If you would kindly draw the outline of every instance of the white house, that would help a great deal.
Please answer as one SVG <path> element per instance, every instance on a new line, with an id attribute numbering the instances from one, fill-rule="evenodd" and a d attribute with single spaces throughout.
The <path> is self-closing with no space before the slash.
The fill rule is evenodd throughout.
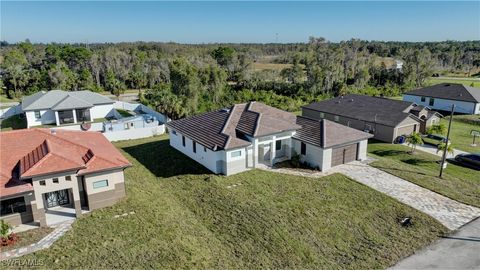
<path id="1" fill-rule="evenodd" d="M 455 113 L 472 114 L 480 114 L 480 88 L 476 88 L 454 83 L 444 83 L 418 89 L 408 92 L 403 95 L 403 100 L 413 102 L 420 105 L 427 106 L 432 109 L 442 111 L 450 111 L 453 104 L 455 104 Z"/>
<path id="2" fill-rule="evenodd" d="M 27 128 L 34 126 L 49 124 L 54 124 L 58 125 L 83 122 L 94 121 L 95 119 L 104 118 L 113 112 L 113 107 L 114 101 L 107 97 L 87 90 L 81 91 L 72 91 L 52 90 L 47 92 L 43 91 L 34 94 L 23 98 L 21 106 L 27 121 Z"/>
<path id="3" fill-rule="evenodd" d="M 300 154 L 301 160 L 321 170 L 326 170 L 334 166 L 356 160 L 362 160 L 366 158 L 366 152 L 367 140 L 373 135 L 326 120 L 316 120 L 303 117 L 297 117 L 290 113 L 256 102 L 251 102 L 246 104 L 238 104 L 229 109 L 224 109 L 170 122 L 166 124 L 170 131 L 170 145 L 215 173 L 229 175 L 255 168 L 262 164 L 270 166 L 278 162 L 290 159 L 294 154 Z"/>

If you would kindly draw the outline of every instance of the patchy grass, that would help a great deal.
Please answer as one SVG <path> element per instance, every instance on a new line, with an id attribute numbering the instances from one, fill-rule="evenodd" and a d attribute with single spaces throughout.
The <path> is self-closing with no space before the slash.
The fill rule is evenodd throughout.
<path id="1" fill-rule="evenodd" d="M 253 69 L 257 71 L 264 70 L 276 70 L 280 71 L 286 68 L 288 68 L 292 66 L 292 64 L 273 63 L 268 63 L 256 62 L 254 63 L 253 64 Z"/>
<path id="2" fill-rule="evenodd" d="M 451 137 L 452 144 L 454 148 L 465 151 L 470 152 L 480 152 L 480 138 L 477 137 L 476 141 L 477 145 L 476 147 L 472 146 L 471 145 L 473 141 L 473 136 L 470 136 L 471 130 L 476 130 L 480 131 L 480 115 L 455 115 L 452 120 Z M 448 128 L 449 116 L 441 120 Z"/>
<path id="3" fill-rule="evenodd" d="M 476 79 L 468 78 L 449 78 L 435 77 L 431 77 L 426 80 L 427 85 L 432 85 L 442 83 L 459 83 L 463 84 L 467 86 L 472 86 L 472 82 L 474 87 L 480 88 L 480 80 Z"/>
<path id="4" fill-rule="evenodd" d="M 24 247 L 37 242 L 53 231 L 53 228 L 50 228 L 47 227 L 43 228 L 39 228 L 17 233 L 18 238 L 19 236 L 19 241 L 17 241 L 14 245 L 8 246 L 0 246 L 0 252 L 2 252 L 22 247 Z"/>
<path id="5" fill-rule="evenodd" d="M 258 170 L 254 170 L 228 177 L 211 175 L 201 166 L 169 146 L 166 136 L 120 142 L 115 145 L 121 149 L 134 166 L 125 171 L 127 198 L 115 206 L 95 211 L 77 220 L 70 231 L 50 248 L 25 257 L 23 259 L 40 259 L 51 268 L 150 268 L 241 269 L 264 268 L 357 269 L 386 268 L 447 232 L 446 228 L 432 218 L 389 197 L 339 174 L 317 179 L 293 176 Z M 408 227 L 399 226 L 399 220 L 407 216 L 413 217 L 413 225 Z M 135 214 L 113 219 L 116 214 L 128 213 L 135 210 Z"/>
<path id="6" fill-rule="evenodd" d="M 19 102 L 20 100 L 19 98 L 15 98 L 11 99 L 9 98 L 4 94 L 0 94 L 0 103 L 15 102 Z"/>
<path id="7" fill-rule="evenodd" d="M 1 131 L 6 131 L 10 130 L 23 129 L 27 128 L 27 123 L 25 118 L 23 114 L 21 115 L 15 115 L 11 117 L 5 119 L 1 121 L 0 125 L 1 127 Z"/>
<path id="8" fill-rule="evenodd" d="M 374 143 L 368 144 L 368 151 L 373 157 L 379 159 L 371 164 L 373 166 L 404 179 L 421 186 L 458 201 L 475 206 L 480 207 L 480 174 L 478 171 L 452 164 L 449 164 L 445 170 L 442 179 L 438 178 L 440 165 L 436 162 L 440 160 L 440 157 L 417 150 L 414 154 L 408 154 L 409 147 L 402 145 L 396 145 L 385 143 Z"/>

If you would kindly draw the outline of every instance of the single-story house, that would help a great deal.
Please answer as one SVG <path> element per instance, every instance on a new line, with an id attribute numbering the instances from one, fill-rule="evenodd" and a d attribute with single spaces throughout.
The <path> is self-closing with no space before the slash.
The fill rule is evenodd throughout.
<path id="1" fill-rule="evenodd" d="M 57 126 L 65 124 L 94 121 L 95 119 L 104 118 L 113 113 L 113 100 L 100 94 L 86 90 L 82 91 L 74 91 L 52 90 L 47 92 L 43 91 L 34 94 L 23 98 L 21 104 L 22 110 L 24 111 L 27 122 L 27 128 L 34 126 L 49 124 L 56 124 Z"/>
<path id="2" fill-rule="evenodd" d="M 424 132 L 429 126 L 438 122 L 441 116 L 440 114 L 432 112 L 428 107 L 420 106 L 412 102 L 402 101 L 379 97 L 374 97 L 363 95 L 349 94 L 347 95 L 338 97 L 331 99 L 313 103 L 302 107 L 302 116 L 314 119 L 327 119 L 355 129 L 364 131 L 373 134 L 375 139 L 387 142 L 394 142 L 396 138 L 402 135 L 409 135 L 413 132 Z"/>
<path id="3" fill-rule="evenodd" d="M 355 160 L 362 160 L 366 159 L 367 141 L 371 134 L 355 130 L 327 120 L 316 120 L 303 117 L 296 117 L 294 114 L 277 109 L 258 102 L 252 102 L 243 104 L 237 104 L 228 109 L 224 109 L 166 123 L 170 133 L 170 145 L 215 173 L 229 175 L 245 171 L 263 165 L 270 166 L 278 162 L 291 159 L 292 156 L 298 154 L 302 160 L 321 170 L 327 170 L 333 166 Z"/>
<path id="4" fill-rule="evenodd" d="M 456 83 L 443 83 L 426 87 L 407 92 L 403 96 L 403 100 L 406 101 L 413 102 L 420 105 L 427 106 L 433 110 L 444 111 L 451 111 L 452 104 L 455 104 L 455 112 L 465 114 L 480 114 L 480 88 L 471 87 Z"/>
<path id="5" fill-rule="evenodd" d="M 85 210 L 91 210 L 112 205 L 120 199 L 125 196 L 124 175 L 123 170 L 131 165 L 128 160 L 99 132 L 93 132 L 46 129 L 24 129 L 20 130 L 0 132 L 0 194 L 1 212 L 0 218 L 13 225 L 18 225 L 24 223 L 37 222 L 42 226 L 48 225 L 46 214 L 52 208 L 59 206 L 74 208 L 77 218 Z"/>

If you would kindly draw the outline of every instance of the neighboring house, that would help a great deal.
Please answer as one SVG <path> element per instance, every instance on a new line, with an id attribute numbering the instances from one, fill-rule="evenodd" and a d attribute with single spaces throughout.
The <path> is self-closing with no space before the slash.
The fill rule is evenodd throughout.
<path id="1" fill-rule="evenodd" d="M 445 111 L 450 111 L 453 104 L 455 104 L 455 113 L 472 114 L 480 114 L 480 88 L 476 88 L 455 83 L 442 83 L 439 84 L 414 90 L 406 93 L 402 96 L 404 101 L 414 102 L 417 104 L 427 106 L 434 110 Z"/>
<path id="2" fill-rule="evenodd" d="M 302 115 L 314 119 L 327 119 L 355 129 L 365 131 L 373 134 L 375 139 L 387 142 L 394 142 L 396 138 L 402 135 L 409 135 L 413 132 L 424 132 L 431 125 L 439 121 L 441 115 L 431 112 L 427 107 L 418 107 L 416 103 L 389 99 L 381 97 L 374 97 L 362 95 L 351 94 L 311 104 L 302 107 Z"/>
<path id="3" fill-rule="evenodd" d="M 122 170 L 131 165 L 111 143 L 100 132 L 69 131 L 65 130 L 35 129 L 24 129 L 20 130 L 0 132 L 0 170 L 0 189 L 1 211 L 0 218 L 13 225 L 36 221 L 42 226 L 47 225 L 46 213 L 51 207 L 62 206 L 74 208 L 77 217 L 82 214 L 82 209 L 89 210 L 110 206 L 125 196 L 124 175 Z"/>
<path id="4" fill-rule="evenodd" d="M 170 132 L 170 145 L 204 166 L 214 173 L 229 175 L 255 168 L 261 164 L 270 166 L 278 162 L 290 159 L 294 154 L 299 154 L 302 160 L 321 170 L 326 170 L 333 166 L 355 160 L 362 160 L 366 158 L 367 141 L 371 135 L 326 120 L 321 121 L 299 117 L 287 112 L 256 102 L 252 102 L 245 104 L 238 104 L 229 109 L 224 109 L 170 122 L 166 124 Z"/>
<path id="5" fill-rule="evenodd" d="M 103 123 L 103 132 L 110 132 L 126 130 L 143 128 L 152 127 L 158 126 L 160 124 L 158 120 L 154 116 L 147 114 L 139 114 L 134 116 L 122 118 L 116 120 L 112 120 Z"/>
<path id="6" fill-rule="evenodd" d="M 34 126 L 49 124 L 55 124 L 58 126 L 64 124 L 77 123 L 93 121 L 100 118 L 104 118 L 113 112 L 113 107 L 114 101 L 107 97 L 87 90 L 81 91 L 72 91 L 52 90 L 47 92 L 43 91 L 34 94 L 23 98 L 21 105 L 26 117 L 27 123 L 27 128 Z"/>

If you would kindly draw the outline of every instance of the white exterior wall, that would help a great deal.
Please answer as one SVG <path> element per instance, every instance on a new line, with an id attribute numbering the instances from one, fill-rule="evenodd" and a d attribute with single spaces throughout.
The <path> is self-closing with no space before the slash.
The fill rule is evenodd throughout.
<path id="1" fill-rule="evenodd" d="M 113 104 L 105 104 L 103 105 L 95 105 L 94 107 L 90 108 L 90 115 L 93 121 L 94 120 L 99 118 L 103 118 L 105 117 L 111 113 L 113 109 Z"/>
<path id="2" fill-rule="evenodd" d="M 358 159 L 362 161 L 367 159 L 367 154 L 368 140 L 363 140 L 358 143 Z"/>
<path id="3" fill-rule="evenodd" d="M 140 128 L 124 130 L 119 131 L 105 132 L 101 133 L 110 141 L 117 141 L 124 140 L 137 139 L 151 137 L 156 135 L 160 135 L 165 133 L 165 125 L 159 125 L 159 126 Z"/>
<path id="4" fill-rule="evenodd" d="M 238 148 L 240 149 L 236 149 L 227 151 L 221 151 L 225 153 L 225 159 L 226 163 L 224 175 L 230 175 L 248 170 L 247 165 L 247 153 L 246 148 Z M 232 157 L 232 153 L 237 151 L 241 151 L 241 155 L 236 157 Z"/>
<path id="5" fill-rule="evenodd" d="M 204 146 L 200 144 L 196 143 L 196 153 L 193 152 L 192 140 L 185 136 L 185 148 L 182 144 L 182 134 L 176 131 L 176 136 L 171 128 L 169 135 L 170 139 L 170 145 L 181 152 L 204 166 L 211 171 L 217 174 L 223 173 L 221 168 L 223 167 L 217 168 L 217 161 L 225 162 L 225 151 L 213 151 L 207 148 L 204 152 Z"/>
<path id="6" fill-rule="evenodd" d="M 111 190 L 115 190 L 115 185 L 117 184 L 124 183 L 124 177 L 123 168 L 118 170 L 110 171 L 84 175 L 85 185 L 85 189 L 88 195 L 107 191 Z M 102 180 L 108 180 L 108 186 L 99 188 L 93 188 L 93 183 L 97 181 L 101 181 Z"/>
<path id="7" fill-rule="evenodd" d="M 421 96 L 403 95 L 403 100 L 406 101 L 414 102 L 417 104 L 429 107 L 435 110 L 450 111 L 452 104 L 455 104 L 455 112 L 459 113 L 470 114 L 480 114 L 480 110 L 477 108 L 480 104 L 478 102 L 477 104 L 468 102 L 442 99 L 438 98 L 434 98 L 434 106 L 429 106 L 430 98 L 431 97 L 425 96 L 425 102 L 421 102 Z"/>
<path id="8" fill-rule="evenodd" d="M 27 122 L 27 128 L 34 126 L 38 126 L 40 125 L 56 123 L 55 115 L 54 111 L 50 110 L 39 110 L 41 115 L 41 119 L 36 119 L 35 115 L 35 111 L 26 111 L 25 114 Z"/>
<path id="9" fill-rule="evenodd" d="M 293 144 L 293 148 L 296 154 L 299 154 L 302 162 L 305 162 L 309 164 L 309 166 L 316 168 L 323 171 L 324 170 L 326 165 L 324 161 L 329 158 L 328 157 L 328 150 L 330 150 L 330 159 L 328 160 L 331 160 L 331 149 L 326 150 L 316 146 L 306 143 L 306 155 L 301 155 L 301 141 L 294 139 L 292 140 Z"/>

